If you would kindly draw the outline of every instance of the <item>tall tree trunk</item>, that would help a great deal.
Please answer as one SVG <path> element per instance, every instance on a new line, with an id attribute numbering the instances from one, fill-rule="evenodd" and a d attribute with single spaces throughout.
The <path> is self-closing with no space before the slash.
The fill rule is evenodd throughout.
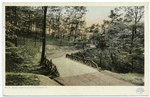
<path id="1" fill-rule="evenodd" d="M 68 34 L 68 42 L 70 40 L 70 36 Z"/>
<path id="2" fill-rule="evenodd" d="M 49 27 L 49 36 L 50 34 L 50 25 Z"/>
<path id="3" fill-rule="evenodd" d="M 71 36 L 71 29 L 70 32 L 68 36 L 68 42 L 70 40 Z"/>
<path id="4" fill-rule="evenodd" d="M 29 12 L 29 16 L 28 27 L 28 33 L 27 37 L 29 37 L 30 27 L 30 14 Z"/>
<path id="5" fill-rule="evenodd" d="M 24 27 L 24 32 L 26 32 L 26 30 L 28 27 L 27 26 L 27 22 L 25 20 L 25 26 L 24 24 L 25 29 Z M 27 33 L 24 33 L 24 46 L 26 43 L 25 44 L 26 39 L 25 38 L 27 37 Z"/>
<path id="6" fill-rule="evenodd" d="M 81 42 L 83 38 L 82 36 L 82 32 L 81 34 Z"/>
<path id="7" fill-rule="evenodd" d="M 51 22 L 51 21 L 50 19 L 49 26 L 49 34 L 50 36 L 50 32 L 51 24 L 50 26 Z"/>
<path id="8" fill-rule="evenodd" d="M 63 33 L 63 39 L 65 39 L 65 33 Z"/>
<path id="9" fill-rule="evenodd" d="M 74 38 L 73 36 L 74 40 L 73 39 L 74 43 L 76 39 L 76 31 L 74 31 Z"/>
<path id="10" fill-rule="evenodd" d="M 77 37 L 77 35 L 78 23 L 76 25 L 74 38 L 74 43 Z"/>
<path id="11" fill-rule="evenodd" d="M 35 42 L 35 47 L 36 47 L 37 35 L 37 29 L 36 31 Z"/>
<path id="12" fill-rule="evenodd" d="M 25 34 L 24 36 L 24 46 L 25 44 Z M 24 30 L 26 29 L 22 29 Z M 24 31 L 24 32 L 25 32 L 26 31 Z"/>
<path id="13" fill-rule="evenodd" d="M 15 5 L 15 25 L 17 28 L 17 9 Z M 17 48 L 17 41 L 18 34 L 18 30 L 16 30 L 16 35 L 17 37 L 15 37 L 15 45 Z"/>
<path id="14" fill-rule="evenodd" d="M 102 64 L 102 51 L 101 49 L 100 58 L 100 67 Z"/>
<path id="15" fill-rule="evenodd" d="M 62 44 L 62 34 L 61 32 L 61 36 L 60 47 Z"/>
<path id="16" fill-rule="evenodd" d="M 129 53 L 130 54 L 132 55 L 131 64 L 132 64 L 131 69 L 132 74 L 133 73 L 134 67 L 133 57 L 132 53 L 133 45 L 134 40 L 136 31 L 136 22 L 132 29 L 132 34 L 131 45 L 131 49 Z"/>
<path id="17" fill-rule="evenodd" d="M 46 38 L 45 40 L 46 32 L 46 16 L 47 10 L 47 6 L 44 6 L 44 18 L 43 31 L 42 35 L 43 39 L 42 53 L 41 58 L 41 63 L 40 63 L 41 65 L 44 60 L 45 54 L 45 42 Z"/>
<path id="18" fill-rule="evenodd" d="M 134 28 L 133 26 L 132 34 L 131 47 L 131 49 L 129 53 L 132 54 L 133 45 L 134 33 Z M 131 64 L 132 64 L 131 69 L 132 74 L 133 72 L 133 57 L 132 55 Z"/>

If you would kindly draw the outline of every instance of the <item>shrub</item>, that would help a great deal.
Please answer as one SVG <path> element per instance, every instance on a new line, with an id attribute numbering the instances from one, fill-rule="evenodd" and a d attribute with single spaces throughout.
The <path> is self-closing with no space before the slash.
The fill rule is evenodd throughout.
<path id="1" fill-rule="evenodd" d="M 6 62 L 8 60 L 12 60 L 10 62 L 18 63 L 22 63 L 23 61 L 23 56 L 21 55 L 22 51 L 17 48 L 19 47 L 17 47 L 12 43 L 8 41 L 6 41 L 6 60 L 7 58 Z"/>

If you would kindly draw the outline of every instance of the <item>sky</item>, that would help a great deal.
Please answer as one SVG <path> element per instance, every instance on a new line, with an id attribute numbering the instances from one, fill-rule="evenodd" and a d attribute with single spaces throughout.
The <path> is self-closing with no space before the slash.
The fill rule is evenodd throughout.
<path id="1" fill-rule="evenodd" d="M 87 6 L 87 10 L 88 10 L 85 16 L 86 26 L 88 27 L 94 23 L 95 25 L 95 23 L 98 24 L 96 23 L 102 24 L 104 19 L 108 19 L 109 14 L 110 16 L 110 11 L 114 9 L 116 6 Z"/>

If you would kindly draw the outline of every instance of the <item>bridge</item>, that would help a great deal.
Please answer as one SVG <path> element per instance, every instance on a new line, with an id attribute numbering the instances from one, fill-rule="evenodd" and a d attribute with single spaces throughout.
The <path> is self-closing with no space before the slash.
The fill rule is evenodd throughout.
<path id="1" fill-rule="evenodd" d="M 52 59 L 52 62 L 55 64 L 60 75 L 60 77 L 58 77 L 54 78 L 54 80 L 62 85 L 69 86 L 132 86 L 134 85 L 130 83 L 122 80 L 117 79 L 103 73 L 102 71 L 100 72 L 95 68 L 93 68 L 77 61 L 73 60 L 63 57 L 59 58 L 56 58 Z"/>

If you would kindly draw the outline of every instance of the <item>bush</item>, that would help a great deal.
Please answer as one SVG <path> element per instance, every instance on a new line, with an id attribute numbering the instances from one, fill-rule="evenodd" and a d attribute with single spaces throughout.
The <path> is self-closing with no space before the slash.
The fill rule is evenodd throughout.
<path id="1" fill-rule="evenodd" d="M 72 54 L 83 58 L 84 58 L 84 52 L 78 52 L 76 53 Z"/>
<path id="2" fill-rule="evenodd" d="M 17 48 L 19 47 L 17 47 L 12 43 L 8 41 L 6 41 L 6 59 L 8 60 L 12 60 L 10 62 L 18 63 L 22 63 L 23 61 L 23 56 L 21 55 L 22 51 Z"/>
<path id="3" fill-rule="evenodd" d="M 6 41 L 6 71 L 8 71 L 12 68 L 10 67 L 14 67 L 15 63 L 22 63 L 23 61 L 23 56 L 21 55 L 22 51 L 12 43 L 8 41 Z"/>
<path id="4" fill-rule="evenodd" d="M 85 54 L 85 58 L 91 59 L 92 60 L 96 63 L 97 63 L 99 67 L 100 67 L 104 70 L 108 70 L 119 73 L 127 73 L 132 72 L 131 56 L 135 57 L 133 59 L 134 63 L 133 68 L 133 72 L 138 73 L 144 73 L 144 56 L 142 54 L 138 55 L 132 55 L 126 52 L 118 53 L 117 53 L 112 56 L 110 56 L 108 51 L 106 49 L 103 53 L 101 63 L 101 67 L 100 64 L 100 60 L 97 56 L 96 58 L 92 56 L 94 55 L 92 54 L 97 55 L 98 53 L 96 49 L 93 49 L 89 51 L 84 53 L 84 51 L 75 53 L 73 54 L 76 55 L 80 57 L 84 57 Z"/>

